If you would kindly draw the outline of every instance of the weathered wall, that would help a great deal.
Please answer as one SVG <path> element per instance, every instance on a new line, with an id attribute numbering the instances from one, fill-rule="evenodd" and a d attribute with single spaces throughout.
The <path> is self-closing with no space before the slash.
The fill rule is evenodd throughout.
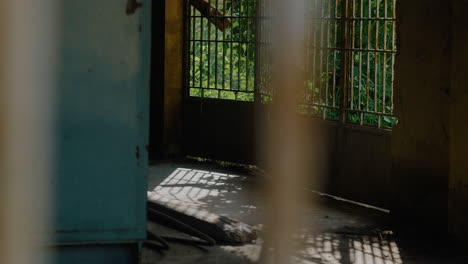
<path id="1" fill-rule="evenodd" d="M 182 119 L 183 87 L 183 20 L 184 0 L 166 0 L 165 27 L 165 58 L 164 91 L 164 153 L 170 157 L 178 156 L 182 150 L 180 148 L 182 135 Z"/>
<path id="2" fill-rule="evenodd" d="M 391 185 L 391 131 L 368 127 L 363 127 L 352 125 L 343 125 L 339 122 L 329 121 L 304 116 L 303 122 L 310 125 L 307 129 L 310 134 L 310 142 L 304 142 L 305 148 L 314 150 L 312 154 L 318 153 L 316 156 L 308 156 L 308 162 L 313 162 L 312 170 L 314 183 L 308 188 L 318 191 L 355 201 L 389 209 L 391 195 L 394 191 Z M 257 144 L 264 144 L 264 133 L 261 133 L 262 129 L 275 129 L 269 121 L 267 107 L 258 107 L 257 112 L 256 126 L 260 127 L 257 131 Z M 266 155 L 260 152 L 256 161 L 260 167 L 264 167 Z"/>
<path id="3" fill-rule="evenodd" d="M 391 132 L 377 129 L 353 126 L 344 126 L 337 131 L 335 138 L 336 143 L 335 158 L 334 166 L 331 170 L 329 182 L 329 192 L 333 194 L 357 201 L 384 208 L 388 208 L 392 191 L 390 184 L 391 170 L 391 153 L 390 148 Z"/>
<path id="4" fill-rule="evenodd" d="M 393 173 L 392 183 L 396 194 L 393 201 L 392 208 L 395 219 L 405 227 L 431 225 L 432 230 L 443 230 L 446 225 L 447 195 L 449 156 L 448 138 L 449 129 L 448 117 L 449 104 L 450 48 L 450 6 L 446 0 L 406 0 L 399 1 L 398 14 L 398 21 L 399 53 L 396 60 L 395 79 L 395 113 L 400 121 L 393 131 L 392 141 Z"/>
<path id="5" fill-rule="evenodd" d="M 467 121 L 468 109 L 468 70 L 466 66 L 468 59 L 468 36 L 466 32 L 468 25 L 468 2 L 464 0 L 439 1 L 407 0 L 400 2 L 398 13 L 399 19 L 399 54 L 397 58 L 395 88 L 395 106 L 396 114 L 399 118 L 399 125 L 394 129 L 392 141 L 393 175 L 393 188 L 397 191 L 392 207 L 396 221 L 408 227 L 422 229 L 430 226 L 431 234 L 436 233 L 444 234 L 448 233 L 466 241 L 468 230 L 468 158 L 468 125 Z"/>
<path id="6" fill-rule="evenodd" d="M 247 102 L 239 102 L 228 100 L 189 98 L 184 102 L 184 129 L 183 138 L 184 154 L 191 156 L 249 164 L 253 164 L 255 156 L 254 115 L 254 104 Z"/>
<path id="7" fill-rule="evenodd" d="M 391 185 L 391 132 L 374 128 L 349 125 L 342 125 L 338 122 L 326 121 L 318 119 L 305 118 L 304 122 L 310 123 L 311 140 L 308 147 L 315 150 L 319 155 L 313 158 L 309 156 L 309 160 L 314 161 L 314 169 L 316 184 L 313 189 L 329 194 L 345 198 L 351 200 L 384 208 L 389 208 L 391 195 L 394 191 Z"/>
<path id="8" fill-rule="evenodd" d="M 398 2 L 398 27 L 399 53 L 397 57 L 395 73 L 395 113 L 400 121 L 391 134 L 380 133 L 376 130 L 365 130 L 353 127 L 333 128 L 327 143 L 331 151 L 328 178 L 324 178 L 324 191 L 343 197 L 384 207 L 390 207 L 396 223 L 402 227 L 416 231 L 425 231 L 430 228 L 430 234 L 450 234 L 467 242 L 468 228 L 468 118 L 468 68 L 465 64 L 468 60 L 468 36 L 467 32 L 468 24 L 468 0 L 455 0 L 447 1 L 406 0 Z"/>
<path id="9" fill-rule="evenodd" d="M 151 44 L 151 70 L 150 93 L 150 126 L 149 153 L 151 159 L 159 159 L 164 157 L 164 100 L 165 102 L 164 93 L 165 59 L 165 10 L 165 1 L 152 1 L 152 21 Z"/>
<path id="10" fill-rule="evenodd" d="M 454 5 L 452 9 L 453 14 L 452 21 L 453 42 L 452 51 L 452 78 L 450 114 L 450 159 L 449 194 L 449 230 L 453 235 L 466 240 L 468 233 L 468 143 L 468 68 L 466 64 L 468 60 L 468 36 L 467 32 L 468 24 L 468 18 L 465 13 L 468 11 L 468 2 L 461 0 L 453 0 Z"/>

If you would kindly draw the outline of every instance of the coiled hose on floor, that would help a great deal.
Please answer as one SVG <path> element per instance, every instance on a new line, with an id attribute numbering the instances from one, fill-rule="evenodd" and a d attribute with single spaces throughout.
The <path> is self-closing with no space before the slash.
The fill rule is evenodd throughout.
<path id="1" fill-rule="evenodd" d="M 148 239 L 144 243 L 150 246 L 154 247 L 160 250 L 169 250 L 170 248 L 168 241 L 174 242 L 196 246 L 212 246 L 216 245 L 216 241 L 213 238 L 197 229 L 166 214 L 151 208 L 148 208 L 148 214 L 150 218 L 155 219 L 154 223 L 155 222 L 161 223 L 166 226 L 173 228 L 179 231 L 200 239 L 201 240 L 193 240 L 157 235 L 150 231 L 148 231 Z"/>

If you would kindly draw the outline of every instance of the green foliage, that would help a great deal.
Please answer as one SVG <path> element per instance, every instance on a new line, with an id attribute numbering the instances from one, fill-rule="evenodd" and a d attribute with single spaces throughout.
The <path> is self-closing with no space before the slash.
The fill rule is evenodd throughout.
<path id="1" fill-rule="evenodd" d="M 397 120 L 392 117 L 393 109 L 393 67 L 396 48 L 394 12 L 395 0 L 309 0 L 307 9 L 312 17 L 311 29 L 306 33 L 307 37 L 308 56 L 306 65 L 310 78 L 304 82 L 304 105 L 299 106 L 300 112 L 322 117 L 327 119 L 338 120 L 342 111 L 343 81 L 346 81 L 347 93 L 346 109 L 348 122 L 367 125 L 391 128 Z M 256 47 L 256 0 L 211 0 L 211 5 L 215 7 L 229 19 L 231 26 L 223 32 L 219 30 L 195 9 L 191 7 L 189 54 L 189 83 L 191 96 L 254 102 Z M 269 89 L 268 81 L 271 64 L 267 58 L 259 57 L 259 90 L 263 104 L 274 99 L 274 93 Z M 343 1 L 350 1 L 350 10 L 352 19 L 343 24 L 342 18 Z M 349 27 L 348 43 L 345 54 L 342 51 L 343 43 L 344 25 Z M 348 66 L 348 75 L 343 79 L 344 65 Z M 346 65 L 342 60 L 346 54 Z M 258 48 L 263 49 L 262 43 Z"/>
<path id="2" fill-rule="evenodd" d="M 255 23 L 256 5 L 255 0 L 211 0 L 211 6 L 217 6 L 219 11 L 230 21 L 231 26 L 223 32 L 219 30 L 195 9 L 191 7 L 189 57 L 190 70 L 189 75 L 190 95 L 193 96 L 244 101 L 254 101 L 255 69 Z"/>
<path id="3" fill-rule="evenodd" d="M 349 76 L 346 80 L 347 84 L 347 100 L 348 122 L 390 128 L 395 124 L 396 119 L 391 117 L 393 110 L 393 67 L 396 48 L 394 31 L 395 23 L 393 19 L 394 13 L 394 0 L 366 0 L 362 1 L 351 1 L 350 9 L 352 20 L 347 20 L 346 24 L 349 28 L 347 51 L 349 67 Z M 343 94 L 342 61 L 344 54 L 339 51 L 342 47 L 343 21 L 340 17 L 342 13 L 340 3 L 345 0 L 338 1 L 333 0 L 311 0 L 315 3 L 312 8 L 319 8 L 320 12 L 313 13 L 318 17 L 314 19 L 313 30 L 311 38 L 313 54 L 310 66 L 312 79 L 306 82 L 306 102 L 318 107 L 312 107 L 311 114 L 322 116 L 329 119 L 338 119 L 340 111 L 338 111 Z"/>

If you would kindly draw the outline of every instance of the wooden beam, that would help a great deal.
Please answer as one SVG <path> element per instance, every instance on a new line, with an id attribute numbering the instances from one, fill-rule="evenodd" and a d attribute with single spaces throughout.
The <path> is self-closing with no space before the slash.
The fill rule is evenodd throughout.
<path id="1" fill-rule="evenodd" d="M 210 22 L 219 30 L 223 32 L 227 29 L 231 27 L 232 25 L 229 19 L 225 17 L 225 15 L 219 11 L 218 12 L 218 8 L 212 7 L 210 3 L 205 1 L 206 0 L 190 0 L 190 4 L 198 10 L 203 16 L 207 17 Z"/>

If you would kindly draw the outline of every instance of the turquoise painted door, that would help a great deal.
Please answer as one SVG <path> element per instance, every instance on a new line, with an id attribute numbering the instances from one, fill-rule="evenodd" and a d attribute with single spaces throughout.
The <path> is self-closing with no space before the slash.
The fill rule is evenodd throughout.
<path id="1" fill-rule="evenodd" d="M 142 0 L 142 6 L 133 12 L 126 10 L 136 1 L 126 0 L 64 0 L 63 4 L 61 56 L 57 114 L 57 175 L 53 184 L 56 188 L 54 226 L 55 244 L 62 245 L 89 244 L 121 244 L 137 242 L 146 237 L 146 183 L 149 99 L 150 35 L 150 0 Z M 72 258 L 74 254 L 84 256 L 86 249 L 80 248 L 79 253 L 67 247 L 57 255 Z"/>

